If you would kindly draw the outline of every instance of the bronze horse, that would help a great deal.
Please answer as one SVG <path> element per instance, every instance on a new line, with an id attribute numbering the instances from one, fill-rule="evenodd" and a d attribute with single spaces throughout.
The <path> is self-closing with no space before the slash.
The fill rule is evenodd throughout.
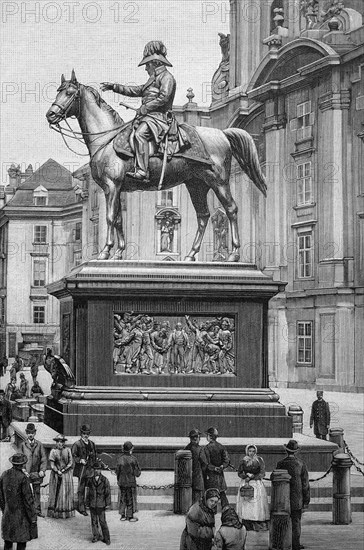
<path id="1" fill-rule="evenodd" d="M 122 214 L 120 196 L 121 191 L 132 192 L 138 190 L 157 191 L 161 172 L 162 162 L 157 156 L 150 159 L 150 183 L 138 182 L 124 175 L 133 168 L 133 159 L 123 160 L 114 150 L 112 141 L 124 124 L 119 114 L 108 105 L 94 88 L 83 85 L 78 82 L 73 70 L 71 79 L 67 81 L 63 76 L 54 102 L 46 114 L 48 122 L 62 133 L 59 123 L 69 117 L 76 117 L 80 125 L 82 137 L 89 150 L 92 177 L 103 190 L 106 198 L 107 239 L 104 247 L 99 254 L 98 259 L 107 260 L 114 245 L 114 229 L 117 237 L 117 247 L 113 256 L 114 261 L 121 259 L 125 248 L 125 242 L 122 225 Z M 242 169 L 264 195 L 266 195 L 266 182 L 260 167 L 256 148 L 252 137 L 243 129 L 229 128 L 223 131 L 218 129 L 206 127 L 196 127 L 197 131 L 213 164 L 209 166 L 181 157 L 174 157 L 167 164 L 162 189 L 164 190 L 185 183 L 196 212 L 198 225 L 196 234 L 190 251 L 184 261 L 194 261 L 196 255 L 199 251 L 210 215 L 207 202 L 207 196 L 209 189 L 213 190 L 224 209 L 229 220 L 231 230 L 232 248 L 228 261 L 237 262 L 240 258 L 240 243 L 237 219 L 238 208 L 231 194 L 229 181 L 232 156 L 234 156 Z"/>

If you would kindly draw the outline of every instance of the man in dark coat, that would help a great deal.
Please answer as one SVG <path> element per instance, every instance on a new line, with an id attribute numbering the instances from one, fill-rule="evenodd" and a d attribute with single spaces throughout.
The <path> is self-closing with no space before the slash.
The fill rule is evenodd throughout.
<path id="1" fill-rule="evenodd" d="M 300 544 L 301 526 L 301 518 L 303 508 L 308 506 L 310 499 L 310 493 L 309 478 L 307 468 L 304 462 L 295 456 L 299 449 L 297 440 L 290 440 L 287 445 L 284 445 L 287 454 L 286 458 L 279 462 L 276 468 L 287 470 L 291 477 L 290 482 L 290 501 L 292 528 L 292 550 L 299 550 L 304 547 Z"/>
<path id="2" fill-rule="evenodd" d="M 116 475 L 120 493 L 119 496 L 120 503 L 119 512 L 121 516 L 120 520 L 127 520 L 131 522 L 135 522 L 139 520 L 134 515 L 133 489 L 136 490 L 136 477 L 141 476 L 141 471 L 137 459 L 132 455 L 133 445 L 129 440 L 123 444 L 123 453 L 117 461 L 116 470 Z"/>
<path id="3" fill-rule="evenodd" d="M 316 391 L 317 398 L 312 405 L 310 420 L 310 429 L 313 426 L 316 438 L 326 440 L 326 438 L 330 424 L 330 410 L 329 405 L 323 398 L 323 391 Z"/>
<path id="4" fill-rule="evenodd" d="M 87 482 L 94 474 L 92 466 L 96 460 L 97 456 L 95 443 L 89 439 L 91 429 L 88 424 L 81 425 L 81 438 L 72 445 L 72 454 L 75 465 L 74 468 L 73 475 L 78 478 L 78 510 L 80 514 L 87 516 L 85 504 L 85 493 Z"/>
<path id="5" fill-rule="evenodd" d="M 8 364 L 8 359 L 6 355 L 4 353 L 4 355 L 0 362 L 0 376 L 2 377 L 6 372 Z"/>
<path id="6" fill-rule="evenodd" d="M 223 508 L 229 504 L 226 494 L 227 487 L 224 475 L 224 469 L 230 465 L 230 459 L 228 453 L 224 446 L 216 441 L 218 434 L 218 430 L 211 426 L 206 433 L 208 444 L 204 447 L 202 452 L 203 460 L 206 465 L 205 474 L 205 490 L 212 488 L 218 489 L 220 493 L 221 507 Z"/>
<path id="7" fill-rule="evenodd" d="M 185 450 L 190 450 L 192 454 L 192 503 L 200 501 L 203 495 L 204 491 L 204 483 L 203 472 L 206 468 L 206 464 L 204 460 L 203 448 L 199 444 L 201 432 L 197 429 L 192 429 L 189 434 L 190 442 L 185 448 Z"/>
<path id="8" fill-rule="evenodd" d="M 47 466 L 47 457 L 46 452 L 42 443 L 35 439 L 36 429 L 34 423 L 29 423 L 26 428 L 27 439 L 21 443 L 20 450 L 27 458 L 27 461 L 23 469 L 23 470 L 29 478 L 32 488 L 34 497 L 34 501 L 38 517 L 44 517 L 41 511 L 40 494 L 40 486 L 43 478 L 44 478 Z"/>
<path id="9" fill-rule="evenodd" d="M 12 420 L 12 409 L 9 400 L 5 398 L 5 393 L 3 389 L 0 389 L 0 440 L 4 440 L 9 441 L 8 429 L 10 424 Z"/>
<path id="10" fill-rule="evenodd" d="M 11 550 L 13 547 L 13 543 L 17 543 L 17 550 L 24 550 L 28 541 L 37 538 L 37 516 L 32 493 L 28 479 L 22 470 L 27 460 L 25 455 L 18 453 L 9 458 L 13 467 L 5 471 L 0 478 L 0 506 L 2 513 L 2 537 L 4 540 L 4 550 Z"/>
<path id="11" fill-rule="evenodd" d="M 95 461 L 92 465 L 94 473 L 93 477 L 89 478 L 87 486 L 86 504 L 90 508 L 92 532 L 93 536 L 92 542 L 103 541 L 106 545 L 110 545 L 110 534 L 106 519 L 105 511 L 111 504 L 111 495 L 110 484 L 107 478 L 101 474 L 101 466 L 100 461 Z M 100 534 L 100 529 L 101 527 L 102 538 Z"/>
<path id="12" fill-rule="evenodd" d="M 104 91 L 109 90 L 130 97 L 142 97 L 142 104 L 138 111 L 133 126 L 132 140 L 135 148 L 135 172 L 126 174 L 140 181 L 147 180 L 149 176 L 148 164 L 149 160 L 149 141 L 153 140 L 157 145 L 163 140 L 170 128 L 169 115 L 172 109 L 176 88 L 176 82 L 172 74 L 167 70 L 166 66 L 173 66 L 166 58 L 167 52 L 165 45 L 160 41 L 151 41 L 145 47 L 142 60 L 138 66 L 145 65 L 149 76 L 148 80 L 144 85 L 136 86 L 128 86 L 106 82 L 102 83 L 100 88 Z"/>

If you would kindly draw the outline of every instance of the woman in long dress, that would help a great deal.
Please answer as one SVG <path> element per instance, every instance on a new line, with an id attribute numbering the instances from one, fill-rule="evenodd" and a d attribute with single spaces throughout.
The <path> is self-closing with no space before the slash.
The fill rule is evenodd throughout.
<path id="1" fill-rule="evenodd" d="M 65 446 L 66 439 L 63 435 L 59 435 L 53 439 L 56 441 L 56 448 L 52 449 L 49 456 L 51 466 L 51 470 L 49 486 L 49 504 L 47 514 L 48 517 L 59 518 L 67 518 L 75 516 L 73 479 L 72 472 L 73 463 L 71 450 Z"/>
<path id="2" fill-rule="evenodd" d="M 265 465 L 263 459 L 257 453 L 257 447 L 252 444 L 246 446 L 245 452 L 246 454 L 240 462 L 238 470 L 238 474 L 241 480 L 237 498 L 237 513 L 243 524 L 247 530 L 262 531 L 268 529 L 268 522 L 270 514 L 266 491 L 262 480 L 265 474 Z"/>

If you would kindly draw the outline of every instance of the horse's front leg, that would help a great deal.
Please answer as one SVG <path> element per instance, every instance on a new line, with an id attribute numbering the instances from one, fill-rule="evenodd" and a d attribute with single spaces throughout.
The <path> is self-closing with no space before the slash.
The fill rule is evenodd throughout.
<path id="1" fill-rule="evenodd" d="M 207 195 L 209 188 L 201 182 L 197 182 L 197 181 L 186 185 L 188 190 L 194 207 L 196 211 L 198 227 L 191 250 L 185 258 L 184 261 L 195 261 L 195 256 L 200 250 L 202 242 L 210 215 L 207 202 Z"/>
<path id="2" fill-rule="evenodd" d="M 122 211 L 120 199 L 120 191 L 119 193 L 119 197 L 118 201 L 119 207 L 115 222 L 115 230 L 117 238 L 117 248 L 112 258 L 114 260 L 121 260 L 125 249 L 125 241 L 123 228 Z"/>
<path id="3" fill-rule="evenodd" d="M 107 190 L 105 191 L 106 205 L 106 218 L 107 228 L 106 243 L 101 251 L 98 256 L 98 260 L 107 260 L 110 256 L 110 252 L 114 245 L 114 229 L 115 221 L 117 214 L 117 210 L 118 202 L 116 199 L 116 191 L 114 183 L 109 179 L 102 187 Z"/>

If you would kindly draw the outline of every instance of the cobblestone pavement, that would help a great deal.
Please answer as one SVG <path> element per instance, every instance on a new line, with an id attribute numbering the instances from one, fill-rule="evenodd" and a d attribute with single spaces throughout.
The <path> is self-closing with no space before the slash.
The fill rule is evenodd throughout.
<path id="1" fill-rule="evenodd" d="M 118 512 L 107 512 L 107 519 L 111 535 L 111 544 L 109 548 L 113 550 L 179 550 L 180 537 L 185 521 L 183 516 L 177 516 L 169 512 L 147 511 L 137 513 L 140 521 L 136 523 L 120 522 Z M 345 547 L 349 550 L 363 550 L 364 514 L 360 513 L 353 513 L 353 523 L 349 525 L 331 525 L 332 518 L 330 513 L 312 513 L 308 512 L 303 515 L 302 526 L 302 536 L 301 540 L 307 550 L 341 550 Z M 107 547 L 101 542 L 92 544 L 91 537 L 90 519 L 77 514 L 76 518 L 71 518 L 67 520 L 58 520 L 47 518 L 38 520 L 39 538 L 27 544 L 27 549 L 32 550 L 98 550 Z M 268 550 L 268 533 L 255 533 L 249 532 L 245 550 Z M 216 527 L 220 526 L 220 514 L 216 519 Z"/>

